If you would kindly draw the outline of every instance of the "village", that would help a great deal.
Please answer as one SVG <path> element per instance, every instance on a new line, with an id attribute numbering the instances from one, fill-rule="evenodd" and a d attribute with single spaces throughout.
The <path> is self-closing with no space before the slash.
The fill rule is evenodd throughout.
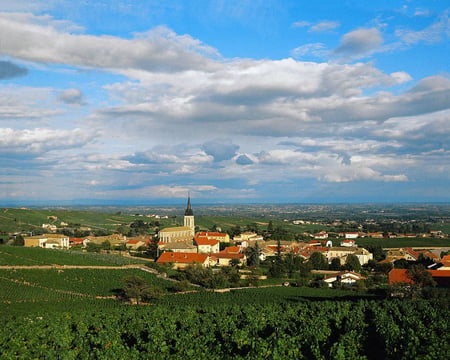
<path id="1" fill-rule="evenodd" d="M 299 259 L 298 263 L 307 264 L 306 268 L 309 272 L 321 277 L 322 283 L 330 287 L 344 284 L 351 287 L 364 282 L 370 284 L 367 277 L 376 273 L 382 273 L 390 285 L 400 282 L 406 284 L 413 282 L 406 270 L 415 264 L 420 264 L 431 277 L 434 284 L 440 286 L 450 286 L 450 256 L 448 247 L 424 248 L 420 249 L 411 247 L 386 248 L 358 246 L 358 240 L 366 237 L 379 238 L 390 236 L 382 233 L 345 232 L 331 235 L 325 231 L 305 234 L 305 241 L 293 240 L 266 239 L 256 232 L 244 231 L 231 237 L 228 233 L 216 231 L 196 231 L 194 214 L 189 197 L 183 220 L 185 226 L 168 227 L 161 229 L 155 237 L 146 236 L 130 237 L 119 234 L 104 236 L 71 237 L 55 233 L 24 237 L 24 247 L 38 247 L 54 249 L 79 249 L 83 251 L 105 251 L 142 256 L 149 253 L 158 265 L 175 270 L 182 270 L 193 265 L 214 269 L 229 267 L 241 269 L 242 277 L 248 276 L 248 271 L 243 268 L 254 269 L 264 263 L 269 269 L 268 274 L 258 273 L 258 279 L 267 279 L 267 275 L 277 277 L 273 270 L 275 260 L 289 257 Z M 444 238 L 448 236 L 442 232 L 430 230 L 428 237 Z M 413 235 L 403 234 L 407 238 Z M 414 237 L 423 236 L 415 233 Z M 301 272 L 300 267 L 295 270 Z"/>

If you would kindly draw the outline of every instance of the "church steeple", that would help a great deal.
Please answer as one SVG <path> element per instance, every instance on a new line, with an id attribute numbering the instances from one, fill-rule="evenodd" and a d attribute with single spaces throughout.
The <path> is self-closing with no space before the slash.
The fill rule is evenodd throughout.
<path id="1" fill-rule="evenodd" d="M 194 216 L 193 211 L 191 207 L 190 198 L 190 194 L 188 194 L 188 198 L 187 207 L 185 211 L 185 216 Z"/>
<path id="2" fill-rule="evenodd" d="M 190 194 L 188 194 L 188 198 L 187 207 L 185 211 L 184 218 L 184 225 L 185 227 L 189 227 L 192 235 L 193 238 L 195 234 L 195 224 L 194 215 L 193 211 L 191 207 L 190 196 Z"/>

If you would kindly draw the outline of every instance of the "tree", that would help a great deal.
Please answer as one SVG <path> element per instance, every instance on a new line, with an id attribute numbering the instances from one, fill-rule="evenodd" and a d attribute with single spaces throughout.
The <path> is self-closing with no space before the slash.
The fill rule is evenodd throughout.
<path id="1" fill-rule="evenodd" d="M 14 245 L 17 246 L 24 246 L 24 239 L 21 235 L 17 235 L 15 236 Z"/>
<path id="2" fill-rule="evenodd" d="M 337 271 L 341 270 L 341 262 L 339 258 L 332 258 L 329 267 L 330 270 L 333 270 Z"/>
<path id="3" fill-rule="evenodd" d="M 232 258 L 234 259 L 231 259 L 229 263 L 231 265 L 229 266 L 235 267 L 240 265 L 241 263 L 240 259 L 236 258 Z"/>
<path id="4" fill-rule="evenodd" d="M 353 254 L 348 254 L 347 257 L 346 261 L 345 266 L 346 269 L 352 271 L 360 271 L 361 269 L 361 265 L 357 256 Z"/>
<path id="5" fill-rule="evenodd" d="M 433 278 L 430 272 L 426 270 L 426 269 L 423 265 L 419 264 L 420 265 L 412 265 L 410 269 L 408 269 L 406 273 L 408 278 L 409 278 L 416 284 L 422 287 L 432 287 L 436 286 L 436 283 Z"/>
<path id="6" fill-rule="evenodd" d="M 324 270 L 328 269 L 328 263 L 326 258 L 322 253 L 318 252 L 313 252 L 310 256 L 309 261 L 311 264 L 313 269 L 318 270 Z"/>
<path id="7" fill-rule="evenodd" d="M 156 260 L 158 257 L 158 246 L 159 238 L 156 236 L 152 236 L 149 242 L 148 248 L 146 251 L 147 255 L 152 258 Z"/>
<path id="8" fill-rule="evenodd" d="M 408 269 L 410 265 L 406 259 L 397 259 L 399 260 L 395 260 L 393 264 L 394 266 L 394 268 L 401 269 Z"/>
<path id="9" fill-rule="evenodd" d="M 255 242 L 255 246 L 253 247 L 247 247 L 245 251 L 247 258 L 247 265 L 252 266 L 259 266 L 260 262 L 260 255 L 261 251 L 259 246 L 257 242 Z"/>
<path id="10" fill-rule="evenodd" d="M 375 266 L 375 271 L 381 273 L 388 274 L 393 267 L 392 263 L 388 262 L 387 263 L 383 262 L 384 263 L 377 263 Z"/>
<path id="11" fill-rule="evenodd" d="M 269 221 L 268 225 L 267 230 L 269 233 L 272 233 L 274 229 L 272 221 Z"/>
<path id="12" fill-rule="evenodd" d="M 155 299 L 160 297 L 162 293 L 159 287 L 151 286 L 145 282 L 145 280 L 138 276 L 134 275 L 130 275 L 123 279 L 124 283 L 124 293 L 127 298 L 131 300 L 135 300 L 136 304 L 140 304 L 141 300 L 146 299 Z"/>
<path id="13" fill-rule="evenodd" d="M 287 271 L 288 277 L 292 278 L 294 273 L 300 270 L 303 264 L 304 260 L 303 258 L 297 255 L 292 254 L 288 254 L 284 257 L 283 261 L 284 265 L 284 269 Z"/>

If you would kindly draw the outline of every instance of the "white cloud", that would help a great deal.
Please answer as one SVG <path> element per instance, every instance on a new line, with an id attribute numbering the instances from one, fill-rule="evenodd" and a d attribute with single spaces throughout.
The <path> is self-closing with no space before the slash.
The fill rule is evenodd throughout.
<path id="1" fill-rule="evenodd" d="M 297 21 L 292 24 L 292 27 L 296 28 L 299 27 L 307 27 L 311 25 L 311 23 L 307 21 Z"/>
<path id="2" fill-rule="evenodd" d="M 309 44 L 302 45 L 296 48 L 291 51 L 291 55 L 296 58 L 301 58 L 309 55 L 313 56 L 317 58 L 323 58 L 329 55 L 329 50 L 326 50 L 325 44 L 321 43 L 311 43 Z"/>
<path id="3" fill-rule="evenodd" d="M 448 14 L 448 10 L 447 12 L 442 13 L 436 21 L 427 27 L 421 30 L 417 31 L 406 28 L 396 29 L 395 35 L 399 37 L 403 45 L 410 46 L 422 42 L 430 44 L 438 42 L 450 36 L 450 22 Z"/>
<path id="4" fill-rule="evenodd" d="M 188 35 L 178 35 L 166 27 L 158 27 L 148 32 L 136 34 L 131 40 L 110 36 L 101 36 L 73 34 L 57 28 L 58 23 L 48 18 L 46 27 L 41 24 L 41 18 L 29 14 L 16 16 L 4 12 L 0 17 L 0 38 L 3 54 L 31 61 L 77 66 L 91 68 L 109 69 L 117 71 L 130 69 L 137 69 L 149 71 L 180 71 L 198 68 L 205 70 L 217 68 L 217 64 L 204 55 L 217 56 L 216 50 L 205 45 Z"/>
<path id="5" fill-rule="evenodd" d="M 81 129 L 67 130 L 58 130 L 41 128 L 21 130 L 16 130 L 9 128 L 0 128 L 0 148 L 3 153 L 18 154 L 39 154 L 53 150 L 76 148 L 82 146 L 91 141 L 95 138 L 96 134 L 92 132 L 87 132 Z"/>
<path id="6" fill-rule="evenodd" d="M 338 57 L 347 58 L 351 59 L 364 57 L 369 55 L 376 51 L 383 43 L 383 37 L 380 31 L 376 28 L 361 28 L 347 33 L 342 37 L 340 45 L 333 51 Z"/>
<path id="7" fill-rule="evenodd" d="M 340 23 L 335 21 L 323 21 L 311 26 L 312 27 L 308 30 L 311 32 L 319 32 L 331 30 L 338 28 L 340 25 Z"/>
<path id="8" fill-rule="evenodd" d="M 82 92 L 78 89 L 77 89 L 71 88 L 73 89 L 68 89 L 61 91 L 58 98 L 61 102 L 72 105 L 84 105 L 85 103 L 84 96 Z"/>

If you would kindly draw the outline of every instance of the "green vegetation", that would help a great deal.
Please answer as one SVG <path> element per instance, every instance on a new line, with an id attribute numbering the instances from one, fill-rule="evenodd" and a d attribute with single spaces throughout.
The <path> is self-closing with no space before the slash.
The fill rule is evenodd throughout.
<path id="1" fill-rule="evenodd" d="M 385 302 L 361 300 L 354 302 L 349 301 L 289 302 L 253 305 L 237 305 L 228 303 L 209 305 L 205 301 L 192 306 L 135 306 L 123 307 L 120 311 L 110 308 L 94 311 L 54 313 L 21 317 L 8 321 L 3 320 L 0 330 L 0 347 L 4 358 L 26 359 L 39 358 L 58 359 L 63 353 L 66 359 L 83 359 L 87 358 L 104 359 L 245 359 L 395 359 L 446 358 L 449 351 L 449 307 L 425 301 L 391 301 Z"/>
<path id="2" fill-rule="evenodd" d="M 137 258 L 131 258 L 123 256 L 111 254 L 88 253 L 71 250 L 57 250 L 38 248 L 4 246 L 0 246 L 0 266 L 39 265 L 66 265 L 95 266 L 119 266 L 133 264 L 142 264 L 147 262 Z"/>
<path id="3" fill-rule="evenodd" d="M 282 286 L 236 290 L 224 293 L 201 290 L 177 295 L 172 291 L 193 290 L 186 281 L 176 283 L 159 278 L 155 275 L 139 269 L 119 268 L 71 269 L 62 267 L 53 269 L 18 269 L 2 270 L 0 278 L 0 359 L 61 358 L 62 353 L 66 359 L 166 359 L 265 359 L 394 359 L 445 358 L 449 351 L 450 310 L 446 294 L 434 296 L 437 300 L 392 300 L 382 291 L 377 294 L 362 290 L 292 287 Z M 0 246 L 4 258 L 15 255 L 22 261 L 37 259 L 61 263 L 70 252 Z M 122 295 L 136 303 L 149 300 L 152 304 L 129 305 L 119 299 Z M 286 264 L 296 268 L 295 259 L 285 259 Z M 198 268 L 192 267 L 190 276 L 200 276 Z M 104 255 L 110 258 L 123 258 L 115 255 Z"/>

